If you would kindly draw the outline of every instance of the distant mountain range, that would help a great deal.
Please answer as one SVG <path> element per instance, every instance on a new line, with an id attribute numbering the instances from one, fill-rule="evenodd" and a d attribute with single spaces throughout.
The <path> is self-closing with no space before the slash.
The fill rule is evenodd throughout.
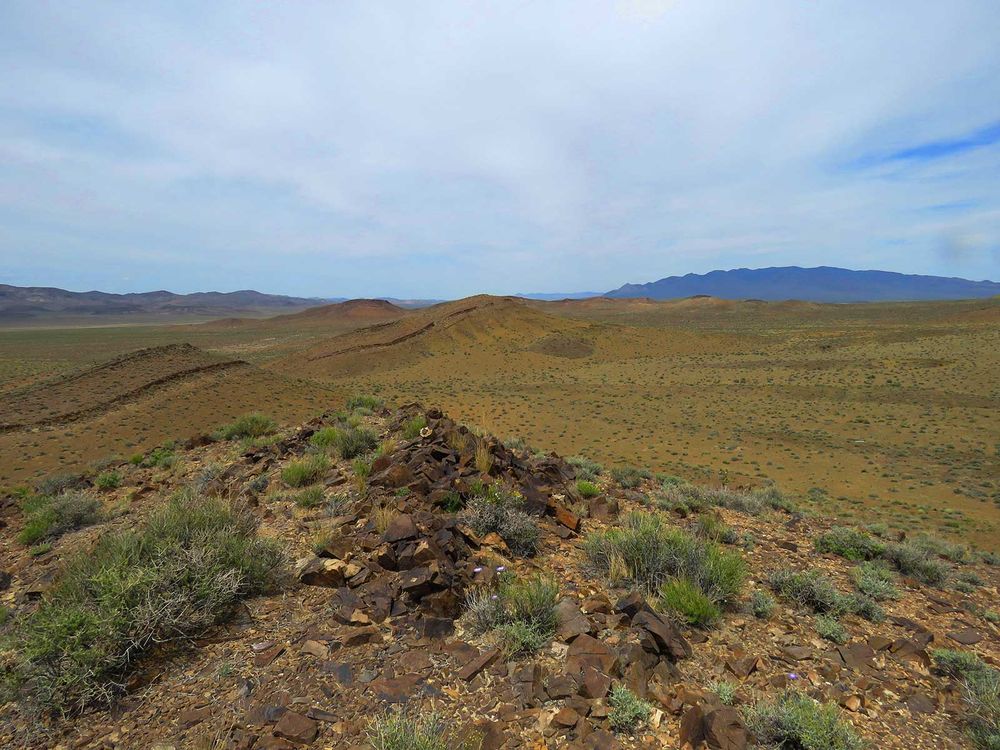
<path id="1" fill-rule="evenodd" d="M 144 315 L 182 316 L 187 315 L 232 315 L 242 313 L 289 312 L 340 300 L 292 297 L 266 294 L 250 290 L 230 292 L 203 292 L 188 294 L 177 294 L 166 291 L 118 294 L 95 291 L 75 292 L 49 287 L 22 287 L 0 284 L 0 321 L 31 321 L 52 318 L 102 317 L 107 316 Z"/>
<path id="2" fill-rule="evenodd" d="M 958 278 L 906 274 L 872 270 L 859 271 L 832 267 L 805 268 L 791 266 L 754 269 L 745 268 L 664 278 L 654 282 L 639 284 L 627 284 L 605 295 L 618 298 L 646 297 L 654 299 L 671 299 L 701 295 L 707 295 L 728 299 L 753 299 L 776 301 L 793 299 L 816 302 L 862 302 L 939 300 L 981 298 L 1000 295 L 1000 283 L 989 281 L 975 281 Z"/>

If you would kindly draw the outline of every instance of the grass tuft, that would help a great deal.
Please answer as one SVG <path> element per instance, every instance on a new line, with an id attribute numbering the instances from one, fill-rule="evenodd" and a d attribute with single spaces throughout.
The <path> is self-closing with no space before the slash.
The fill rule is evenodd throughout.
<path id="1" fill-rule="evenodd" d="M 805 694 L 795 691 L 788 691 L 775 700 L 757 702 L 745 712 L 747 725 L 761 744 L 768 747 L 793 748 L 800 750 L 862 750 L 864 743 L 851 724 L 843 719 L 840 711 L 834 703 L 821 704 Z"/>
<path id="2" fill-rule="evenodd" d="M 277 430 L 277 423 L 271 418 L 258 413 L 254 413 L 241 416 L 231 423 L 219 429 L 219 435 L 225 440 L 248 439 L 258 438 L 272 434 Z"/>
<path id="3" fill-rule="evenodd" d="M 863 532 L 851 527 L 833 527 L 816 539 L 815 546 L 816 550 L 823 553 L 832 553 L 853 561 L 860 561 L 871 560 L 882 556 L 886 548 L 885 544 Z"/>
<path id="4" fill-rule="evenodd" d="M 472 631 L 478 634 L 491 634 L 508 659 L 537 652 L 552 638 L 558 625 L 556 608 L 559 592 L 558 584 L 552 579 L 539 576 L 524 580 L 515 580 L 505 575 L 496 587 L 485 588 L 470 593 L 466 602 L 466 616 Z"/>
<path id="5" fill-rule="evenodd" d="M 302 487 L 317 481 L 329 468 L 329 461 L 324 454 L 314 454 L 304 459 L 293 461 L 284 467 L 281 472 L 282 481 L 290 487 Z"/>
<path id="6" fill-rule="evenodd" d="M 36 612 L 18 622 L 12 641 L 13 660 L 0 668 L 0 681 L 19 697 L 54 713 L 68 713 L 108 700 L 124 689 L 126 677 L 138 657 L 159 643 L 195 635 L 228 618 L 239 600 L 272 587 L 282 558 L 277 544 L 257 539 L 254 519 L 219 501 L 184 492 L 155 513 L 139 529 L 105 534 L 93 549 L 72 558 Z"/>
<path id="7" fill-rule="evenodd" d="M 583 456 L 573 456 L 567 458 L 566 462 L 576 470 L 576 479 L 592 482 L 596 481 L 597 477 L 603 473 L 603 469 L 602 465 Z"/>
<path id="8" fill-rule="evenodd" d="M 25 525 L 17 538 L 20 543 L 27 546 L 33 545 L 43 540 L 56 538 L 70 531 L 100 522 L 100 501 L 95 497 L 85 492 L 69 490 L 55 496 L 35 495 L 24 498 L 20 504 L 25 518 Z"/>
<path id="9" fill-rule="evenodd" d="M 627 687 L 621 684 L 616 684 L 611 690 L 608 700 L 611 709 L 608 715 L 609 724 L 616 732 L 628 732 L 647 722 L 652 711 L 652 706 L 638 697 Z"/>
<path id="10" fill-rule="evenodd" d="M 520 495 L 497 484 L 491 484 L 484 487 L 481 493 L 468 502 L 465 512 L 465 519 L 477 534 L 482 535 L 497 532 L 514 554 L 525 556 L 531 556 L 537 552 L 540 541 L 540 532 L 536 519 L 523 510 L 524 501 Z"/>

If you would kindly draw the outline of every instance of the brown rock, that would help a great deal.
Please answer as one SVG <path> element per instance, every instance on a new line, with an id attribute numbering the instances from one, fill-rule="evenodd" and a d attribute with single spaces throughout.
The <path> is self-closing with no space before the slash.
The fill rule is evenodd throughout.
<path id="1" fill-rule="evenodd" d="M 587 634 L 581 634 L 570 644 L 567 656 L 566 668 L 568 673 L 576 673 L 581 671 L 586 667 L 592 667 L 606 673 L 611 671 L 616 661 L 616 656 L 607 645 Z"/>
<path id="2" fill-rule="evenodd" d="M 685 712 L 680 723 L 679 734 L 679 743 L 681 747 L 695 747 L 705 740 L 705 735 L 704 722 L 705 716 L 703 707 L 699 704 L 693 706 Z"/>
<path id="3" fill-rule="evenodd" d="M 605 697 L 608 693 L 610 689 L 612 681 L 610 677 L 599 670 L 591 666 L 586 666 L 583 670 L 580 694 L 586 698 L 595 699 L 600 699 Z"/>
<path id="4" fill-rule="evenodd" d="M 318 726 L 316 721 L 305 716 L 291 711 L 286 711 L 275 726 L 273 732 L 275 736 L 286 739 L 297 744 L 308 744 L 315 740 L 318 733 Z"/>
<path id="5" fill-rule="evenodd" d="M 414 538 L 419 534 L 411 516 L 406 514 L 398 514 L 391 520 L 382 537 L 383 541 L 391 543 Z"/>
<path id="6" fill-rule="evenodd" d="M 704 716 L 703 727 L 704 738 L 709 748 L 713 750 L 745 750 L 748 742 L 748 733 L 739 711 L 730 707 L 726 706 L 713 710 Z"/>
<path id="7" fill-rule="evenodd" d="M 906 705 L 912 715 L 923 714 L 933 714 L 937 709 L 937 703 L 931 698 L 923 694 L 915 693 L 906 699 Z"/>
<path id="8" fill-rule="evenodd" d="M 468 681 L 472 679 L 482 671 L 490 666 L 496 661 L 500 654 L 499 649 L 492 648 L 487 651 L 475 657 L 463 666 L 458 675 L 461 680 Z"/>
<path id="9" fill-rule="evenodd" d="M 640 612 L 633 618 L 632 624 L 647 634 L 655 646 L 652 650 L 656 653 L 668 655 L 672 660 L 678 660 L 692 656 L 692 650 L 690 645 L 674 624 L 662 618 L 652 611 L 645 610 Z"/>
<path id="10" fill-rule="evenodd" d="M 963 645 L 969 646 L 974 645 L 983 640 L 984 636 L 982 633 L 974 628 L 969 627 L 959 630 L 947 632 L 947 637 Z"/>

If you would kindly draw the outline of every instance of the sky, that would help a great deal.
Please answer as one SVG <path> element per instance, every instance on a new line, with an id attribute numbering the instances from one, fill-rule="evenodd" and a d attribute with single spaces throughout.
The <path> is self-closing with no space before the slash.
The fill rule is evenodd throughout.
<path id="1" fill-rule="evenodd" d="M 0 13 L 0 283 L 111 291 L 255 289 L 302 296 L 440 298 L 479 293 L 603 291 L 677 274 L 741 267 L 829 265 L 1000 280 L 1000 4 L 995 0 L 637 0 L 265 2 L 60 2 L 4 0 Z"/>

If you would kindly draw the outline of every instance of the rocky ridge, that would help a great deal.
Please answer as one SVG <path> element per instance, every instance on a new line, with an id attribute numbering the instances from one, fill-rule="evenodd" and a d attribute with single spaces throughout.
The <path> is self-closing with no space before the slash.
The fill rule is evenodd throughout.
<path id="1" fill-rule="evenodd" d="M 902 578 L 903 597 L 884 603 L 888 618 L 879 624 L 847 615 L 848 641 L 836 644 L 818 637 L 809 618 L 784 600 L 767 620 L 737 609 L 711 631 L 687 627 L 666 616 L 641 594 L 608 585 L 589 569 L 579 547 L 585 534 L 613 526 L 624 512 L 648 508 L 652 480 L 629 491 L 602 477 L 596 497 L 581 497 L 574 467 L 558 456 L 533 454 L 474 433 L 437 411 L 413 404 L 364 416 L 363 423 L 383 439 L 382 453 L 364 468 L 346 459 L 326 467 L 320 480 L 323 492 L 340 499 L 336 511 L 299 507 L 282 484 L 281 470 L 310 452 L 314 433 L 337 421 L 333 413 L 311 420 L 268 444 L 247 449 L 206 436 L 193 439 L 170 469 L 121 464 L 122 485 L 100 492 L 109 520 L 64 536 L 49 551 L 33 556 L 12 538 L 22 522 L 13 497 L 1 501 L 0 600 L 19 618 L 36 607 L 70 551 L 85 548 L 108 529 L 133 525 L 177 488 L 188 484 L 248 507 L 260 522 L 260 534 L 279 539 L 288 552 L 290 578 L 278 594 L 249 599 L 232 620 L 191 643 L 170 643 L 138 664 L 119 703 L 69 720 L 31 716 L 12 704 L 3 707 L 0 744 L 12 747 L 111 748 L 366 748 L 370 719 L 391 706 L 421 712 L 436 710 L 459 737 L 476 737 L 484 748 L 638 748 L 704 746 L 733 750 L 752 745 L 739 708 L 792 687 L 836 705 L 872 748 L 969 748 L 959 724 L 963 709 L 959 682 L 932 669 L 930 649 L 947 647 L 971 650 L 993 665 L 1000 664 L 1000 628 L 984 616 L 999 594 L 997 569 L 978 562 L 962 564 L 984 582 L 968 593 L 936 589 Z M 522 580 L 541 572 L 559 582 L 558 627 L 550 642 L 536 655 L 509 660 L 490 638 L 472 634 L 464 616 L 467 595 L 509 573 Z M 721 508 L 712 511 L 739 534 L 755 541 L 742 550 L 751 571 L 746 594 L 776 568 L 822 570 L 846 592 L 852 563 L 814 550 L 814 541 L 832 522 L 785 512 L 755 516 Z M 519 558 L 497 534 L 478 535 L 452 504 L 492 482 L 517 490 L 542 532 L 536 555 Z M 620 683 L 653 706 L 648 722 L 633 732 L 614 732 L 609 720 L 609 692 Z M 736 685 L 730 706 L 711 688 L 724 681 Z M 425 426 L 412 439 L 402 435 L 416 418 Z M 671 523 L 687 527 L 694 519 L 671 515 Z"/>

